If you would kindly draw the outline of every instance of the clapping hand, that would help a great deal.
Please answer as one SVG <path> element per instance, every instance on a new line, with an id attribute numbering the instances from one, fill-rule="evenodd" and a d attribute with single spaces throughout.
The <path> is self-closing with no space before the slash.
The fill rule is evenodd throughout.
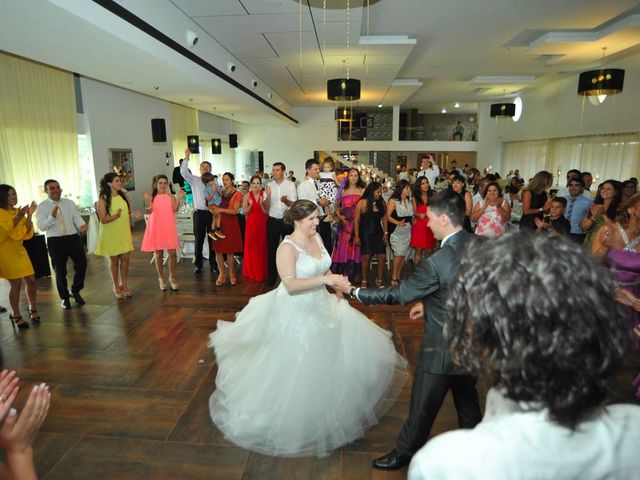
<path id="1" fill-rule="evenodd" d="M 50 395 L 49 388 L 44 383 L 33 387 L 25 406 L 18 417 L 16 409 L 11 409 L 0 431 L 0 445 L 8 454 L 23 453 L 32 449 L 33 444 L 36 435 L 48 412 L 50 403 Z"/>
<path id="2" fill-rule="evenodd" d="M 268 199 L 269 197 L 270 199 L 271 193 L 271 189 L 269 185 L 268 184 L 265 188 L 265 193 Z"/>
<path id="3" fill-rule="evenodd" d="M 146 205 L 151 205 L 153 200 L 152 196 L 148 192 L 143 190 L 142 195 Z"/>
<path id="4" fill-rule="evenodd" d="M 16 397 L 19 390 L 18 384 L 19 380 L 14 371 L 3 370 L 0 374 L 0 422 L 3 420 L 9 411 L 12 404 Z"/>

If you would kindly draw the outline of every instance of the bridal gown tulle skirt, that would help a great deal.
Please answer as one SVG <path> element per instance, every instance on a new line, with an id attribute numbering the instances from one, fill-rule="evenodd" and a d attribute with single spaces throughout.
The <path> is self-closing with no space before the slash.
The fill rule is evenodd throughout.
<path id="1" fill-rule="evenodd" d="M 335 449 L 363 436 L 366 428 L 374 425 L 393 403 L 407 379 L 406 361 L 396 352 L 389 332 L 379 327 L 344 300 L 328 293 L 324 287 L 300 295 L 289 295 L 281 284 L 277 289 L 252 299 L 237 316 L 235 322 L 218 321 L 217 330 L 210 335 L 209 345 L 214 348 L 218 366 L 216 389 L 209 401 L 211 418 L 230 442 L 247 449 L 273 456 L 325 456 Z"/>

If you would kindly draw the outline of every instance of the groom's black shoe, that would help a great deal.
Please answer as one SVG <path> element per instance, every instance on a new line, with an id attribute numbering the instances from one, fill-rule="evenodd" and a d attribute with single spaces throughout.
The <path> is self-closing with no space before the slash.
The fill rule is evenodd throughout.
<path id="1" fill-rule="evenodd" d="M 406 466 L 410 463 L 412 457 L 409 455 L 403 454 L 394 449 L 387 454 L 374 460 L 372 464 L 374 468 L 386 470 L 396 470 L 402 468 Z"/>

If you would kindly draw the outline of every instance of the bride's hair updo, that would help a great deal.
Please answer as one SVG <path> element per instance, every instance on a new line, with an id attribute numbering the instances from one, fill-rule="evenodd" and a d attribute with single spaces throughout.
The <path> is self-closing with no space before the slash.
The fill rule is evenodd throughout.
<path id="1" fill-rule="evenodd" d="M 283 217 L 283 221 L 287 224 L 293 225 L 296 220 L 301 220 L 307 217 L 317 210 L 316 204 L 308 200 L 298 200 L 293 202 L 289 209 L 285 212 Z"/>

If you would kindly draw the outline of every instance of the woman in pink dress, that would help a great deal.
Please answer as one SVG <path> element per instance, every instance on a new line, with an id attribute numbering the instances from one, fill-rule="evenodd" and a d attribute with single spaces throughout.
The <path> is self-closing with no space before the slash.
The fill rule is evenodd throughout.
<path id="1" fill-rule="evenodd" d="M 267 277 L 267 261 L 268 255 L 267 248 L 266 225 L 268 218 L 268 209 L 265 209 L 263 201 L 264 201 L 265 195 L 261 188 L 261 179 L 258 175 L 251 177 L 250 184 L 250 192 L 244 195 L 242 206 L 246 219 L 245 241 L 243 259 L 242 273 L 244 277 L 257 282 L 265 281 Z"/>
<path id="2" fill-rule="evenodd" d="M 171 290 L 177 291 L 179 287 L 175 277 L 177 259 L 176 252 L 179 246 L 176 223 L 174 215 L 179 207 L 179 200 L 170 193 L 168 180 L 167 176 L 161 174 L 153 178 L 152 194 L 143 191 L 146 210 L 148 216 L 146 228 L 141 248 L 142 252 L 155 252 L 155 264 L 158 274 L 159 287 L 163 291 L 167 291 L 167 284 L 164 279 L 164 270 L 163 265 L 164 250 L 168 250 L 169 260 L 169 283 Z"/>
<path id="3" fill-rule="evenodd" d="M 360 284 L 361 276 L 361 262 L 360 247 L 355 244 L 354 224 L 355 214 L 355 206 L 362 196 L 366 184 L 361 178 L 358 169 L 352 168 L 343 182 L 337 197 L 336 216 L 339 220 L 337 231 L 337 241 L 333 252 L 331 270 L 334 273 L 347 276 L 352 284 Z"/>
<path id="4" fill-rule="evenodd" d="M 435 192 L 431 188 L 429 181 L 426 177 L 420 177 L 414 184 L 412 194 L 413 214 L 414 218 L 411 231 L 411 237 L 410 246 L 415 249 L 414 262 L 416 264 L 420 261 L 422 256 L 425 252 L 430 256 L 435 246 L 435 238 L 433 233 L 428 224 L 427 212 L 429 199 Z"/>

